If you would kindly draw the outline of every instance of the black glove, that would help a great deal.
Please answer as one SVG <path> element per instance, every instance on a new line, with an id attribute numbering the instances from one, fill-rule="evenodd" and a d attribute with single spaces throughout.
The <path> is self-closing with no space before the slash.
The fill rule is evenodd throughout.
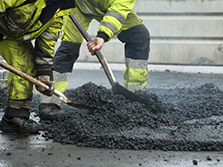
<path id="1" fill-rule="evenodd" d="M 54 94 L 55 87 L 55 83 L 54 85 L 52 70 L 50 69 L 39 69 L 41 70 L 37 70 L 36 73 L 36 78 L 40 81 L 44 83 L 49 86 L 49 89 L 48 89 L 41 87 L 40 87 L 36 85 L 36 89 L 43 94 L 48 96 L 52 96 L 53 92 Z"/>

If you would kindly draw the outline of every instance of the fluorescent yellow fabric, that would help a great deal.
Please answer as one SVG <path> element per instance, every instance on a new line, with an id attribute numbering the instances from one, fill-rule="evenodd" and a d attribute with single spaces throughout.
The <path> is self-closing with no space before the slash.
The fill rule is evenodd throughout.
<path id="1" fill-rule="evenodd" d="M 57 17 L 50 19 L 53 21 L 46 23 L 48 24 L 44 25 L 43 29 L 40 29 L 43 31 L 45 27 L 47 27 L 45 31 L 55 37 L 58 37 L 58 31 L 61 29 L 62 25 L 62 18 L 58 17 Z M 57 38 L 53 39 L 46 39 L 42 33 L 41 35 L 37 37 L 38 43 L 39 41 L 43 49 L 47 51 L 53 58 L 54 55 L 54 47 L 57 41 Z"/>
<path id="2" fill-rule="evenodd" d="M 7 40 L 0 41 L 0 55 L 5 59 L 7 63 L 11 65 L 17 69 L 24 72 L 29 75 L 33 77 L 35 76 L 34 71 L 34 59 L 33 54 L 34 56 L 33 50 L 34 52 L 31 42 L 25 43 L 21 43 L 19 46 L 19 41 L 5 39 Z M 8 86 L 7 93 L 8 99 L 17 100 L 21 100 L 26 99 L 32 94 L 33 84 L 32 84 L 24 79 L 10 72 L 8 76 Z"/>
<path id="3" fill-rule="evenodd" d="M 12 7 L 16 7 L 24 3 L 26 0 L 18 0 L 20 1 L 16 0 L 1 0 L 0 3 L 0 8 L 3 12 L 7 11 L 5 10 Z"/>
<path id="4" fill-rule="evenodd" d="M 26 1 L 24 0 L 19 0 L 21 1 L 13 0 L 3 0 L 1 1 L 0 2 L 0 8 L 4 13 L 7 9 L 7 14 L 10 15 L 10 19 L 8 21 L 0 17 L 0 33 L 7 36 L 9 38 L 20 40 L 27 36 L 28 36 L 32 39 L 35 39 L 39 37 L 40 43 L 45 47 L 46 51 L 50 53 L 52 57 L 54 53 L 54 46 L 56 42 L 56 39 L 51 40 L 47 39 L 42 36 L 40 36 L 44 31 L 50 34 L 56 38 L 58 37 L 58 33 L 60 30 L 62 26 L 62 20 L 61 16 L 67 15 L 71 14 L 71 9 L 63 10 L 62 11 L 58 10 L 54 16 L 54 17 L 49 20 L 46 24 L 42 25 L 42 23 L 38 20 L 44 7 L 46 7 L 46 1 L 44 0 L 37 0 L 36 2 L 23 5 L 22 4 Z M 11 19 L 14 24 L 12 29 L 6 28 L 5 29 L 4 23 L 10 21 Z"/>
<path id="5" fill-rule="evenodd" d="M 83 0 L 85 5 L 86 3 L 91 11 L 91 13 L 85 11 L 82 6 L 83 5 L 80 0 L 77 0 L 76 3 L 77 3 L 77 7 L 73 9 L 72 8 L 72 12 L 77 18 L 82 25 L 87 30 L 90 23 L 93 19 L 94 19 L 101 23 L 99 27 L 98 31 L 103 32 L 107 34 L 109 38 L 108 40 L 109 40 L 115 35 L 117 35 L 123 30 L 125 30 L 138 25 L 142 24 L 142 22 L 141 21 L 133 10 L 133 6 L 136 0 L 95 0 L 96 4 L 101 4 L 101 9 L 102 7 L 103 11 L 96 8 L 90 3 L 86 0 Z M 64 19 L 64 24 L 62 30 L 62 41 L 66 41 L 78 43 L 82 43 L 83 39 L 82 35 L 79 32 L 74 24 L 70 19 L 69 16 L 65 16 Z M 108 23 L 116 30 L 111 30 L 109 27 L 105 27 L 103 23 Z M 113 16 L 119 15 L 122 17 L 123 21 L 123 22 L 124 23 Z M 111 14 L 107 14 L 107 13 L 111 13 L 111 11 L 118 14 L 112 16 Z M 114 33 L 113 31 L 115 31 L 115 34 Z"/>
<path id="6" fill-rule="evenodd" d="M 6 2 L 6 0 L 0 2 L 0 7 L 4 12 L 7 11 L 7 13 L 6 14 L 10 16 L 10 19 L 5 21 L 9 23 L 11 19 L 13 24 L 15 24 L 12 29 L 5 28 L 7 29 L 4 29 L 0 28 L 1 33 L 10 37 L 17 38 L 15 37 L 22 39 L 23 35 L 28 32 L 33 31 L 37 29 L 42 25 L 38 20 L 43 8 L 47 5 L 46 4 L 45 0 L 37 0 L 37 1 L 33 3 L 29 3 L 25 5 L 21 5 L 26 1 L 7 0 L 9 2 Z M 30 36 L 35 37 L 36 32 L 33 34 L 29 34 Z"/>
<path id="7" fill-rule="evenodd" d="M 60 82 L 56 82 L 55 85 L 56 89 L 61 92 L 64 92 L 69 83 L 68 81 L 58 81 Z"/>
<path id="8" fill-rule="evenodd" d="M 128 85 L 147 85 L 148 81 L 148 70 L 146 69 L 138 69 L 134 68 L 126 67 L 124 73 L 124 82 Z"/>
<path id="9" fill-rule="evenodd" d="M 69 16 L 64 16 L 63 18 L 63 22 L 62 33 L 61 40 L 64 41 L 72 42 L 77 43 L 82 43 L 83 41 L 83 37 L 72 21 Z M 89 15 L 84 15 L 78 8 L 74 8 L 73 7 L 72 12 L 77 18 L 81 24 L 85 29 L 86 31 L 89 26 L 90 23 L 94 17 Z"/>
<path id="10" fill-rule="evenodd" d="M 34 49 L 31 42 L 21 42 L 20 40 L 27 36 L 27 35 L 36 40 L 40 49 L 39 53 L 40 57 L 38 58 L 37 65 L 48 65 L 52 62 L 52 58 L 54 54 L 54 46 L 56 42 L 58 37 L 58 33 L 62 27 L 62 16 L 70 14 L 70 9 L 61 11 L 59 9 L 54 16 L 43 25 L 38 19 L 41 14 L 42 10 L 46 5 L 46 0 L 36 0 L 36 2 L 22 5 L 26 0 L 0 0 L 0 33 L 7 36 L 6 40 L 0 41 L 0 54 L 7 62 L 7 63 L 31 76 L 35 77 L 34 70 L 35 65 L 34 54 L 37 55 L 37 53 L 34 53 Z M 18 76 L 9 72 L 8 81 L 8 87 L 7 91 L 8 95 L 8 99 L 15 100 L 24 100 L 28 98 L 32 94 L 33 84 Z M 2 23 L 9 23 L 11 20 L 15 29 L 11 27 L 6 27 L 6 24 Z M 11 16 L 9 20 L 4 20 L 3 15 Z M 50 57 L 41 57 L 41 54 L 49 55 L 45 53 L 49 53 Z"/>

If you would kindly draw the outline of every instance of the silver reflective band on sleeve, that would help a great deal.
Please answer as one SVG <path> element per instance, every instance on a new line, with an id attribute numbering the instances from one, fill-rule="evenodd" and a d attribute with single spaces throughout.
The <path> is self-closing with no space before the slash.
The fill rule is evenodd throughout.
<path id="1" fill-rule="evenodd" d="M 45 39 L 50 40 L 52 40 L 57 41 L 58 37 L 59 36 L 55 36 L 45 31 L 41 34 Z"/>
<path id="2" fill-rule="evenodd" d="M 28 41 L 32 39 L 31 38 L 30 35 L 28 35 L 24 37 L 23 38 L 24 41 Z"/>
<path id="3" fill-rule="evenodd" d="M 104 15 L 99 15 L 93 12 L 92 11 L 87 5 L 84 1 L 85 0 L 81 0 L 79 1 L 81 5 L 81 6 L 86 14 L 90 14 L 96 16 L 102 16 Z M 105 13 L 106 11 L 105 12 L 103 11 L 104 9 L 105 8 L 101 9 L 100 10 Z M 93 2 L 89 2 L 92 3 L 93 4 Z M 96 1 L 96 3 L 97 3 L 97 2 Z M 93 6 L 94 6 L 95 5 L 93 5 Z"/>
<path id="4" fill-rule="evenodd" d="M 102 22 L 101 21 L 100 26 L 104 26 L 108 28 L 112 31 L 114 35 L 118 32 L 115 26 L 112 24 L 108 22 Z"/>
<path id="5" fill-rule="evenodd" d="M 94 0 L 88 0 L 89 3 L 94 7 L 105 13 L 106 13 L 107 10 L 104 8 L 104 6 Z"/>
<path id="6" fill-rule="evenodd" d="M 3 11 L 4 10 L 0 9 L 0 13 L 3 13 Z"/>
<path id="7" fill-rule="evenodd" d="M 91 10 L 86 4 L 83 0 L 80 0 L 81 7 L 82 7 L 86 14 L 93 14 L 93 12 Z"/>
<path id="8" fill-rule="evenodd" d="M 125 58 L 126 67 L 134 68 L 139 69 L 148 69 L 148 61 L 146 60 L 136 60 L 128 58 Z"/>
<path id="9" fill-rule="evenodd" d="M 35 58 L 36 64 L 40 65 L 45 64 L 53 65 L 53 59 L 49 58 L 41 58 L 37 57 Z"/>
<path id="10" fill-rule="evenodd" d="M 120 13 L 113 11 L 108 11 L 106 14 L 106 15 L 114 17 L 122 24 L 124 23 L 125 19 Z"/>

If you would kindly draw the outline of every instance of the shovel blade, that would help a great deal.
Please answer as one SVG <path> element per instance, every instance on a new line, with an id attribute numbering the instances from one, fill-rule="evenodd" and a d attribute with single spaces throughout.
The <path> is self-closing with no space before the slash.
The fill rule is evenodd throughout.
<path id="1" fill-rule="evenodd" d="M 129 100 L 138 102 L 143 103 L 146 105 L 148 105 L 146 99 L 144 99 L 132 92 L 128 90 L 122 86 L 117 82 L 112 86 L 112 92 L 115 94 L 119 94 L 124 96 L 125 98 Z"/>

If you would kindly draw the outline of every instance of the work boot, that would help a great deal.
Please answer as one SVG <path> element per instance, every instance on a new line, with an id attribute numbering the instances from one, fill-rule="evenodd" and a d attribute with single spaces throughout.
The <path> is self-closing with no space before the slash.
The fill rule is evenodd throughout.
<path id="1" fill-rule="evenodd" d="M 60 110 L 60 106 L 57 105 L 53 103 L 47 103 L 49 104 L 43 103 L 42 102 L 39 106 L 39 115 L 40 119 L 45 120 L 58 120 L 64 113 Z"/>
<path id="2" fill-rule="evenodd" d="M 9 118 L 5 116 L 4 115 L 0 123 L 0 130 L 7 133 L 16 133 L 31 134 L 35 134 L 39 132 L 39 128 L 37 124 L 33 121 L 25 119 L 27 118 L 17 117 Z"/>

